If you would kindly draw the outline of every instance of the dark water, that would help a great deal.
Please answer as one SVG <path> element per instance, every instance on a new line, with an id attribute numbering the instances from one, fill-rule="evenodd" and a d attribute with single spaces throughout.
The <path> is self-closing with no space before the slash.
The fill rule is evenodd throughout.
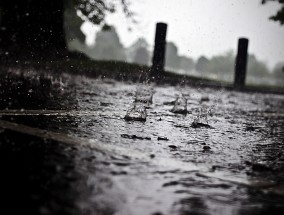
<path id="1" fill-rule="evenodd" d="M 1 171 L 5 176 L 1 183 L 4 189 L 7 202 L 18 204 L 24 202 L 24 210 L 34 213 L 47 214 L 223 214 L 284 214 L 284 157 L 283 153 L 284 141 L 284 95 L 278 95 L 238 92 L 205 88 L 180 87 L 151 85 L 145 87 L 154 90 L 152 102 L 146 104 L 147 118 L 145 122 L 124 120 L 124 116 L 135 100 L 137 84 L 73 76 L 54 77 L 45 75 L 42 79 L 45 85 L 40 84 L 40 79 L 33 75 L 20 78 L 12 72 L 1 84 L 1 119 L 45 130 L 51 139 L 43 135 L 38 137 L 2 129 L 0 135 Z M 187 114 L 172 113 L 175 100 L 181 93 L 187 100 Z M 191 126 L 197 119 L 206 126 Z M 13 80 L 13 87 L 7 88 L 9 80 Z M 21 84 L 14 84 L 18 79 Z M 30 130 L 27 126 L 22 130 Z"/>

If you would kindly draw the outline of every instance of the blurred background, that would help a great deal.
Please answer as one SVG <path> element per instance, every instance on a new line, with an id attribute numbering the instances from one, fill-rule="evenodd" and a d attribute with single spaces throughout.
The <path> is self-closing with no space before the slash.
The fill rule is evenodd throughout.
<path id="1" fill-rule="evenodd" d="M 73 38 L 68 43 L 70 50 L 78 50 L 93 59 L 124 61 L 131 63 L 150 65 L 151 61 L 155 32 L 155 24 L 160 21 L 168 24 L 166 56 L 166 69 L 174 72 L 193 76 L 204 77 L 229 82 L 233 81 L 235 59 L 238 37 L 245 37 L 249 39 L 249 54 L 247 84 L 281 86 L 284 82 L 284 28 L 279 22 L 275 22 L 269 19 L 280 8 L 280 4 L 275 0 L 263 5 L 260 0 L 241 1 L 230 0 L 224 1 L 218 0 L 214 1 L 206 0 L 201 1 L 191 0 L 166 1 L 160 0 L 138 0 L 130 2 L 129 7 L 134 14 L 130 18 L 126 17 L 122 7 L 117 7 L 116 13 L 109 13 L 104 22 L 99 25 L 92 24 L 79 10 L 75 11 L 71 9 L 65 11 L 66 19 Z M 102 28 L 106 23 L 111 28 Z"/>
<path id="2" fill-rule="evenodd" d="M 48 215 L 57 214 L 105 214 L 148 215 L 221 214 L 271 214 L 284 215 L 284 175 L 284 0 L 80 0 L 0 0 L 0 198 L 4 200 L 0 206 L 0 211 L 8 211 L 12 214 L 36 214 Z M 249 39 L 249 50 L 246 85 L 244 81 L 247 52 L 238 55 L 237 78 L 233 86 L 238 41 L 242 36 Z M 167 23 L 167 43 L 164 40 L 166 25 L 161 23 Z M 155 39 L 155 63 L 152 63 Z M 247 48 L 239 48 L 239 54 Z"/>

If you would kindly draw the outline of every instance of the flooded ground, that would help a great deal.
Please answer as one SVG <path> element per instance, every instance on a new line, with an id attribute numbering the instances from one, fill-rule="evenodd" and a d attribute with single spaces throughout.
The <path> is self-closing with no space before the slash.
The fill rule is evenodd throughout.
<path id="1" fill-rule="evenodd" d="M 64 75 L 57 77 L 47 75 L 37 76 L 31 71 L 24 74 L 13 71 L 1 81 L 0 101 L 1 107 L 0 135 L 1 189 L 9 210 L 43 214 L 117 214 L 121 215 L 212 214 L 284 214 L 284 95 L 250 93 L 185 86 L 151 85 L 122 82 L 106 79 L 92 79 L 81 76 Z M 149 89 L 151 99 L 147 102 L 142 102 L 147 114 L 146 121 L 126 120 L 125 115 L 137 102 L 137 95 L 143 87 Z M 181 94 L 187 102 L 186 112 L 174 113 L 174 102 Z M 14 205 L 24 205 L 19 208 Z"/>

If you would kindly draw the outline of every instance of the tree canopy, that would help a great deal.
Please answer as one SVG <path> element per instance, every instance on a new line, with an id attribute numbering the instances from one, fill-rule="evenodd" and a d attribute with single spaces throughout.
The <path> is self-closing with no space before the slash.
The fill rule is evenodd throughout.
<path id="1" fill-rule="evenodd" d="M 278 10 L 275 15 L 271 16 L 270 19 L 277 22 L 280 22 L 281 25 L 284 25 L 284 0 L 262 0 L 262 4 L 264 4 L 268 2 L 275 1 L 273 2 L 277 1 L 280 5 L 281 3 L 281 9 Z"/>
<path id="2" fill-rule="evenodd" d="M 109 60 L 126 61 L 126 55 L 125 50 L 123 46 L 120 41 L 119 36 L 114 26 L 110 26 L 110 29 L 106 31 L 104 30 L 99 31 L 96 35 L 95 44 L 89 51 L 88 54 L 91 58 L 99 60 Z"/>
<path id="3" fill-rule="evenodd" d="M 130 4 L 128 0 L 71 0 L 74 1 L 75 7 L 76 9 L 80 11 L 82 16 L 87 20 L 95 24 L 104 24 L 105 22 L 105 18 L 108 13 L 112 13 L 116 12 L 117 8 L 121 6 L 122 10 L 126 16 L 127 17 L 132 17 L 134 13 L 129 10 L 129 4 Z"/>
<path id="4" fill-rule="evenodd" d="M 180 62 L 178 54 L 178 49 L 174 42 L 167 42 L 166 45 L 166 49 L 165 64 L 167 68 L 178 69 L 179 67 Z"/>
<path id="5" fill-rule="evenodd" d="M 85 35 L 80 31 L 80 27 L 83 21 L 89 21 L 95 24 L 100 25 L 105 29 L 111 27 L 106 24 L 105 18 L 110 13 L 114 13 L 118 10 L 123 11 L 126 17 L 132 17 L 133 13 L 129 9 L 129 4 L 128 0 L 16 0 L 10 1 L 4 0 L 0 0 L 0 58 L 6 60 L 17 58 L 28 59 L 36 59 L 40 60 L 49 57 L 64 57 L 71 54 L 68 49 L 70 41 L 83 43 L 85 39 Z M 80 18 L 76 17 L 79 12 Z M 133 22 L 135 20 L 131 18 Z"/>

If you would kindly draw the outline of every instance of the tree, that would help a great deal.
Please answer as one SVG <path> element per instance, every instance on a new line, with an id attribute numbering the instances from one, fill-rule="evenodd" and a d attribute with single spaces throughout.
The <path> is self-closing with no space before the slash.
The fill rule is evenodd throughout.
<path id="1" fill-rule="evenodd" d="M 248 57 L 248 67 L 247 65 L 248 76 L 259 77 L 265 77 L 269 75 L 269 71 L 265 63 L 257 59 L 255 55 L 251 54 Z"/>
<path id="2" fill-rule="evenodd" d="M 206 72 L 208 69 L 209 60 L 204 56 L 201 56 L 197 61 L 195 69 L 198 71 L 202 72 Z"/>
<path id="3" fill-rule="evenodd" d="M 178 69 L 179 69 L 180 62 L 178 54 L 178 49 L 176 45 L 172 42 L 167 42 L 166 47 L 166 62 L 165 64 L 167 68 Z"/>
<path id="4" fill-rule="evenodd" d="M 1 12 L 0 43 L 0 55 L 5 56 L 8 52 L 9 57 L 20 57 L 44 59 L 46 57 L 55 57 L 64 56 L 68 53 L 67 48 L 65 35 L 66 23 L 64 25 L 64 8 L 71 4 L 76 10 L 80 11 L 83 19 L 88 20 L 96 24 L 105 24 L 105 16 L 109 13 L 114 13 L 116 8 L 120 5 L 127 17 L 131 16 L 132 14 L 128 9 L 128 1 L 124 0 L 120 0 L 118 4 L 116 0 L 33 0 L 1 0 L 0 4 Z"/>
<path id="5" fill-rule="evenodd" d="M 147 64 L 150 62 L 150 54 L 148 50 L 149 49 L 149 45 L 145 38 L 138 38 L 131 46 L 126 49 L 127 59 L 128 62 L 133 63 L 143 64 L 147 61 L 146 65 Z M 142 56 L 140 55 L 144 55 L 144 60 L 141 59 Z M 148 59 L 148 60 L 146 59 L 147 57 Z M 138 53 L 139 51 L 139 55 Z"/>
<path id="6" fill-rule="evenodd" d="M 181 56 L 179 57 L 180 59 L 180 66 L 179 64 L 180 69 L 184 70 L 185 71 L 189 71 L 193 70 L 195 66 L 194 61 L 193 59 L 185 56 Z"/>
<path id="7" fill-rule="evenodd" d="M 233 51 L 229 51 L 222 55 L 213 56 L 208 62 L 206 68 L 207 66 L 207 73 L 215 76 L 219 79 L 225 80 L 229 80 L 232 79 L 234 73 L 235 57 L 233 53 Z"/>
<path id="8" fill-rule="evenodd" d="M 134 61 L 132 62 L 142 65 L 148 65 L 150 60 L 150 55 L 148 51 L 145 47 L 141 47 L 137 49 L 134 57 Z"/>
<path id="9" fill-rule="evenodd" d="M 273 75 L 278 79 L 282 79 L 283 82 L 284 80 L 284 62 L 279 62 L 281 63 L 277 63 L 274 68 L 273 71 Z"/>
<path id="10" fill-rule="evenodd" d="M 236 58 L 233 52 L 234 51 L 229 51 L 221 55 L 218 55 L 214 56 L 210 59 L 208 59 L 204 57 L 203 56 L 198 59 L 196 66 L 196 70 L 200 71 L 207 75 L 212 76 L 219 79 L 228 81 L 232 79 L 234 75 L 235 65 L 235 60 Z M 268 77 L 269 75 L 269 71 L 265 63 L 257 59 L 254 54 L 249 54 L 248 58 L 247 75 L 251 78 L 261 78 Z"/>
<path id="11" fill-rule="evenodd" d="M 92 58 L 100 60 L 111 60 L 126 61 L 126 55 L 125 50 L 123 46 L 120 41 L 119 37 L 114 26 L 109 26 L 109 28 L 105 30 L 103 29 L 96 34 L 95 44 L 94 47 L 89 50 L 88 55 Z"/>
<path id="12" fill-rule="evenodd" d="M 84 17 L 86 19 L 95 24 L 98 24 L 105 23 L 105 18 L 108 13 L 112 13 L 116 12 L 116 8 L 118 7 L 118 2 L 119 2 L 126 17 L 132 17 L 134 13 L 129 10 L 129 2 L 126 0 L 119 0 L 117 1 L 113 0 L 109 1 L 105 0 L 72 0 L 70 1 L 75 1 L 76 9 L 80 11 Z"/>
<path id="13" fill-rule="evenodd" d="M 81 43 L 85 43 L 85 36 L 81 30 L 80 28 L 84 21 L 77 15 L 76 7 L 75 6 L 74 1 L 66 1 L 65 5 L 64 16 L 65 35 L 67 43 L 74 41 L 72 40 L 77 40 Z"/>
<path id="14" fill-rule="evenodd" d="M 283 87 L 284 83 L 284 62 L 279 62 L 281 63 L 277 63 L 274 68 L 273 71 L 272 76 L 273 74 L 274 79 L 276 84 Z"/>
<path id="15" fill-rule="evenodd" d="M 284 25 L 284 0 L 262 0 L 262 4 L 264 4 L 270 1 L 275 1 L 279 2 L 280 5 L 281 3 L 281 9 L 277 11 L 277 13 L 269 18 L 274 21 L 280 22 L 281 25 Z"/>

